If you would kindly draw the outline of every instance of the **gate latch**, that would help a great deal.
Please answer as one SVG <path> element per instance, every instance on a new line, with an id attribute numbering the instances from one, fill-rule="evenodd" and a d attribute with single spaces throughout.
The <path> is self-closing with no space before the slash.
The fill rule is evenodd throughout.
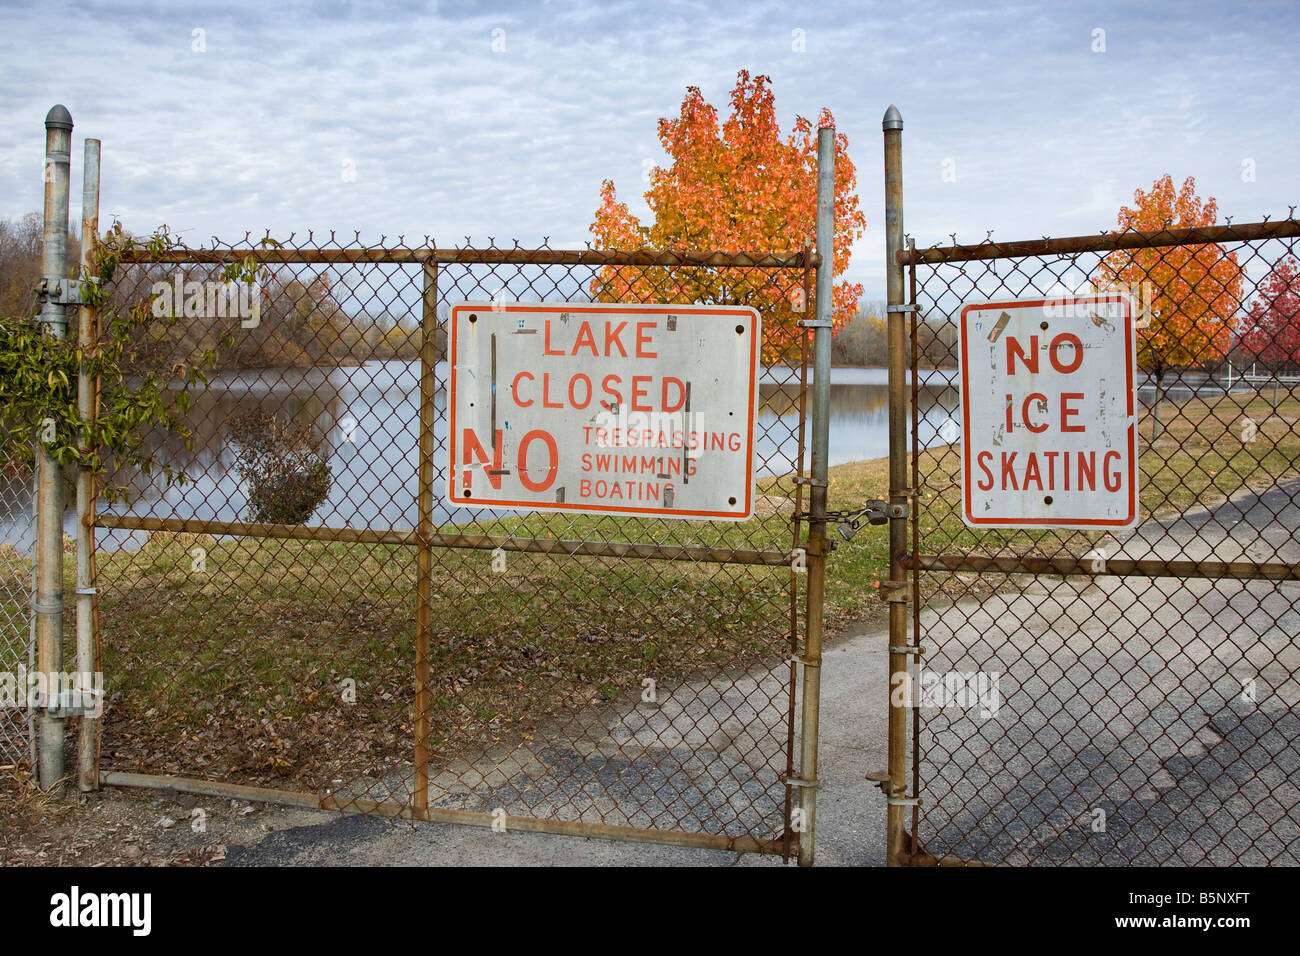
<path id="1" fill-rule="evenodd" d="M 888 771 L 877 771 L 866 774 L 866 779 L 878 785 L 886 798 L 886 802 L 891 805 L 918 806 L 923 802 L 920 797 L 907 797 L 904 793 L 896 796 L 891 793 L 891 779 Z"/>

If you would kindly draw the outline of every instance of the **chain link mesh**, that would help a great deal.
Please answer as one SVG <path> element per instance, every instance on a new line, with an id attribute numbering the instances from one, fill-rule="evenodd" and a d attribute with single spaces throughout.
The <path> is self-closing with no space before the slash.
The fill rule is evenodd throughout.
<path id="1" fill-rule="evenodd" d="M 457 508 L 446 502 L 446 343 L 449 306 L 460 300 L 722 302 L 758 307 L 767 330 L 793 329 L 812 272 L 801 257 L 713 256 L 690 262 L 649 253 L 415 247 L 290 240 L 271 249 L 248 237 L 232 246 L 172 251 L 119 268 L 110 292 L 121 307 L 191 282 L 219 283 L 222 267 L 248 254 L 263 261 L 259 315 L 213 318 L 209 307 L 172 305 L 138 335 L 133 360 L 158 371 L 216 356 L 186 415 L 191 442 L 151 431 L 144 441 L 185 480 L 170 483 L 161 472 L 104 474 L 103 483 L 127 490 L 125 503 L 100 505 L 96 546 L 101 658 L 107 689 L 102 746 L 103 769 L 180 775 L 311 792 L 333 807 L 426 816 L 448 812 L 660 830 L 734 838 L 742 848 L 791 853 L 788 777 L 795 738 L 792 656 L 803 619 L 788 555 L 798 543 L 804 424 L 804 332 L 790 331 L 778 362 L 764 369 L 757 440 L 758 505 L 754 519 L 741 523 Z M 432 361 L 427 448 L 433 508 L 421 526 L 421 348 Z M 429 601 L 421 635 L 421 568 Z M 428 679 L 415 666 L 423 639 Z"/>
<path id="2" fill-rule="evenodd" d="M 28 672 L 32 665 L 32 600 L 34 592 L 33 565 L 33 481 L 30 469 L 19 464 L 7 469 L 0 469 L 0 573 L 0 672 L 12 676 L 16 693 L 25 693 L 25 682 L 18 681 L 18 675 Z M 0 707 L 0 764 L 14 766 L 31 762 L 32 725 L 30 712 L 15 699 Z"/>
<path id="3" fill-rule="evenodd" d="M 1069 252 L 1022 254 L 984 244 L 908 252 L 916 316 L 912 325 L 913 417 L 912 483 L 920 493 L 912 527 L 918 601 L 914 625 L 930 681 L 983 675 L 989 698 L 937 699 L 913 708 L 915 784 L 924 799 L 911 825 L 922 850 L 937 856 L 1017 864 L 1098 865 L 1295 864 L 1300 861 L 1300 649 L 1297 645 L 1299 583 L 1300 401 L 1297 385 L 1300 303 L 1294 220 L 1239 226 L 1225 241 L 1170 244 L 1168 232 L 1132 233 L 1117 250 L 1112 235 L 1073 241 Z M 1132 293 L 1138 304 L 1140 526 L 1130 533 L 972 529 L 962 522 L 956 332 L 962 304 L 980 300 L 1065 296 L 1119 288 Z"/>

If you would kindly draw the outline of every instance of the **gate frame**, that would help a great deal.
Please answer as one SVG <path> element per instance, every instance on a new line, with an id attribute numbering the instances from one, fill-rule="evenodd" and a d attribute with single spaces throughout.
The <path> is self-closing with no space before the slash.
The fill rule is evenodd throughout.
<path id="1" fill-rule="evenodd" d="M 906 314 L 915 310 L 904 305 L 903 268 L 897 254 L 901 251 L 904 232 L 901 144 L 903 121 L 899 110 L 891 104 L 882 120 L 884 145 L 887 306 L 889 458 L 889 580 L 881 583 L 882 595 L 889 604 L 888 688 L 895 688 L 898 675 L 908 675 L 909 657 L 919 651 L 909 642 L 907 621 L 909 604 L 917 603 L 910 589 L 905 566 L 908 551 L 906 541 L 913 491 L 907 484 L 907 428 L 906 368 L 904 361 Z M 887 802 L 886 865 L 898 865 L 904 853 L 903 810 L 909 803 L 915 807 L 918 795 L 907 796 L 905 779 L 907 715 L 902 704 L 896 705 L 896 694 L 890 693 L 887 730 L 888 746 L 887 781 L 881 781 Z"/>
<path id="2" fill-rule="evenodd" d="M 919 387 L 917 372 L 917 266 L 963 262 L 1300 237 L 1300 220 L 1293 218 L 1248 223 L 1138 231 L 1111 231 L 1081 236 L 932 247 L 918 250 L 911 238 L 904 249 L 901 141 L 902 117 L 892 105 L 882 121 L 885 156 L 886 248 L 888 304 L 890 463 L 890 581 L 880 586 L 890 588 L 889 687 L 910 678 L 911 656 L 919 660 L 925 649 L 920 646 L 920 575 L 926 572 L 1017 573 L 1062 575 L 1159 577 L 1279 581 L 1300 579 L 1300 564 L 1273 562 L 1109 558 L 1100 572 L 1090 557 L 967 556 L 920 553 L 921 490 L 916 412 Z M 987 866 L 996 864 L 927 853 L 919 845 L 921 791 L 919 745 L 921 719 L 918 694 L 909 709 L 890 693 L 887 779 L 879 781 L 888 799 L 886 858 L 888 866 Z M 905 792 L 908 756 L 907 722 L 911 710 L 911 797 Z M 911 834 L 903 828 L 903 810 L 912 806 Z M 910 321 L 910 355 L 905 355 L 905 323 Z M 904 385 L 907 369 L 911 374 L 910 398 Z M 908 271 L 908 288 L 904 293 L 904 266 Z M 913 538 L 908 548 L 907 525 Z M 893 512 L 901 504 L 902 517 Z M 912 611 L 909 629 L 907 604 Z"/>
<path id="3" fill-rule="evenodd" d="M 419 264 L 422 276 L 417 527 L 408 531 L 330 528 L 186 519 L 100 515 L 95 512 L 94 475 L 78 474 L 78 648 L 97 660 L 98 624 L 93 546 L 95 528 L 400 544 L 417 547 L 416 591 L 414 787 L 409 802 L 348 798 L 174 776 L 100 770 L 97 762 L 100 718 L 83 717 L 77 785 L 87 791 L 104 785 L 151 788 L 316 809 L 491 827 L 499 822 L 494 814 L 428 806 L 428 732 L 429 668 L 427 637 L 433 620 L 432 548 L 446 547 L 782 566 L 790 568 L 791 647 L 783 830 L 774 838 L 735 837 L 510 815 L 510 829 L 780 855 L 787 861 L 795 851 L 800 866 L 812 865 L 816 803 L 821 654 L 826 543 L 834 213 L 834 126 L 818 130 L 816 245 L 791 254 L 640 250 L 412 249 L 169 249 L 158 255 L 135 249 L 122 262 L 218 263 L 251 256 L 260 263 L 369 264 Z M 791 551 L 736 549 L 723 559 L 716 549 L 581 541 L 539 540 L 437 532 L 433 523 L 435 348 L 439 263 L 540 265 L 723 266 L 800 270 L 805 303 L 815 269 L 815 318 L 799 321 L 801 351 L 799 457 L 796 467 Z M 100 142 L 86 141 L 87 170 L 83 203 L 83 230 L 97 237 Z M 804 649 L 798 655 L 798 576 L 794 564 L 802 523 L 807 523 Z M 810 475 L 803 476 L 809 328 L 812 332 L 814 370 Z M 797 665 L 803 664 L 799 772 L 793 772 Z M 99 309 L 82 304 L 80 315 L 81 345 L 94 341 Z M 79 382 L 85 402 L 93 401 L 99 382 L 88 388 L 84 373 Z M 809 485 L 809 512 L 801 512 L 802 485 Z M 83 240 L 83 261 L 92 262 L 93 248 Z M 94 171 L 89 170 L 93 142 Z"/>

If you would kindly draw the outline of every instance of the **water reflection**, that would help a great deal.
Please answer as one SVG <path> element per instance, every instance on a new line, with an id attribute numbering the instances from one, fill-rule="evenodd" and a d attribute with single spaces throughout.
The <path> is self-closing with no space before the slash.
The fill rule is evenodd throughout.
<path id="1" fill-rule="evenodd" d="M 888 403 L 887 370 L 839 368 L 831 370 L 828 458 L 831 466 L 851 461 L 883 457 L 888 454 Z M 760 425 L 757 452 L 762 465 L 760 474 L 787 473 L 793 470 L 798 457 L 799 390 L 797 380 L 792 383 L 764 383 L 761 387 Z M 943 424 L 956 410 L 957 394 L 951 370 L 922 370 L 917 402 L 921 417 L 917 434 L 923 447 L 935 440 Z M 810 422 L 805 435 L 805 468 L 810 467 L 811 426 Z M 810 381 L 808 399 L 810 414 L 812 397 Z"/>

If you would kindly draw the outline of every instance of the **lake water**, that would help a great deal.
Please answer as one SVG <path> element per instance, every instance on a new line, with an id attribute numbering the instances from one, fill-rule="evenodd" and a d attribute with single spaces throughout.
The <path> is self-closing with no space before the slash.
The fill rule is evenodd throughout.
<path id="1" fill-rule="evenodd" d="M 197 395 L 189 417 L 194 433 L 194 452 L 172 444 L 158 449 L 160 458 L 185 471 L 187 482 L 166 487 L 160 476 L 131 475 L 124 478 L 133 490 L 131 501 L 101 511 L 145 516 L 247 521 L 247 497 L 233 468 L 233 455 L 224 436 L 227 421 L 255 407 L 313 422 L 326 437 L 333 477 L 331 492 L 308 523 L 316 525 L 380 528 L 411 528 L 416 522 L 419 367 L 417 363 L 376 362 L 356 367 L 324 369 L 276 369 L 215 377 L 207 390 Z M 829 464 L 885 457 L 888 451 L 887 374 L 885 369 L 833 368 L 830 391 Z M 798 457 L 798 372 L 764 370 L 757 447 L 760 474 L 789 473 Z M 955 371 L 921 371 L 919 436 L 923 445 L 934 442 L 956 404 Z M 0 488 L 0 540 L 23 548 L 30 540 L 30 487 L 11 484 Z M 445 393 L 440 387 L 436 395 L 435 437 L 441 462 L 445 457 Z M 99 531 L 102 547 L 131 547 L 143 539 L 141 532 Z M 469 519 L 471 512 L 438 504 L 434 511 L 437 523 L 458 523 Z M 438 368 L 438 382 L 446 381 L 445 366 Z M 66 530 L 73 532 L 73 518 L 69 516 Z M 945 428 L 949 441 L 956 433 Z"/>

